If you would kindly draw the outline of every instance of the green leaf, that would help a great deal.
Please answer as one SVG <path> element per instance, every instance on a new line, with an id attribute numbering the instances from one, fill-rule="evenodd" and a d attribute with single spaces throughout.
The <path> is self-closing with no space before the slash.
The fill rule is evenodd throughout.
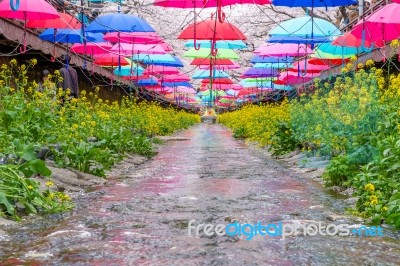
<path id="1" fill-rule="evenodd" d="M 3 192 L 0 192 L 0 204 L 4 205 L 7 211 L 10 215 L 15 215 L 15 209 L 8 200 L 6 196 Z"/>
<path id="2" fill-rule="evenodd" d="M 34 174 L 39 174 L 45 176 L 50 176 L 51 174 L 51 170 L 48 168 L 46 166 L 43 160 L 38 159 L 34 159 L 36 160 L 29 161 L 23 164 L 19 167 L 19 170 L 24 173 L 25 177 L 29 178 L 30 177 Z"/>
<path id="3" fill-rule="evenodd" d="M 31 213 L 37 214 L 37 210 L 36 209 L 33 205 L 28 202 L 23 201 L 22 204 L 26 207 L 30 214 Z"/>

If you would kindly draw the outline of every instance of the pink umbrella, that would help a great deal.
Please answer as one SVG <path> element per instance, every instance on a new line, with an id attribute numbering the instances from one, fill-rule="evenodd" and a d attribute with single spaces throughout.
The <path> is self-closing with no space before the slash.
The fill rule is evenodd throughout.
<path id="1" fill-rule="evenodd" d="M 145 74 L 149 74 L 153 75 L 162 74 L 168 75 L 173 74 L 178 74 L 181 72 L 175 67 L 168 67 L 151 65 L 145 69 L 143 73 Z"/>
<path id="2" fill-rule="evenodd" d="M 162 42 L 157 45 L 161 46 L 166 52 L 172 52 L 173 50 L 173 49 L 170 45 L 165 42 Z"/>
<path id="3" fill-rule="evenodd" d="M 60 16 L 55 8 L 44 0 L 34 0 L 36 1 L 28 0 L 20 0 L 18 10 L 13 10 L 10 5 L 10 1 L 0 1 L 0 17 L 12 19 L 18 19 L 24 21 L 24 31 L 23 46 L 20 50 L 21 54 L 26 52 L 26 25 L 28 20 L 38 20 L 53 19 L 61 17 Z"/>
<path id="4" fill-rule="evenodd" d="M 324 64 L 319 65 L 315 64 L 311 64 L 308 59 L 306 60 L 304 60 L 298 61 L 294 63 L 292 68 L 289 68 L 290 71 L 305 73 L 319 73 L 330 68 L 328 65 L 322 65 Z"/>
<path id="5" fill-rule="evenodd" d="M 365 21 L 361 20 L 358 22 L 351 32 L 353 35 L 359 39 L 363 39 L 369 41 L 379 47 L 383 47 L 387 41 L 391 41 L 400 37 L 400 4 L 396 3 L 392 3 L 386 5 L 377 11 L 366 18 Z"/>
<path id="6" fill-rule="evenodd" d="M 93 43 L 89 42 L 85 44 L 83 44 L 79 43 L 75 44 L 71 47 L 71 52 L 73 52 L 79 54 L 85 54 L 93 56 L 94 55 L 103 54 L 110 51 L 112 47 L 112 45 L 108 43 L 103 42 L 97 43 Z"/>
<path id="7" fill-rule="evenodd" d="M 261 46 L 254 52 L 260 56 L 270 56 L 274 57 L 289 56 L 295 56 L 295 57 L 308 55 L 313 53 L 313 51 L 307 46 L 303 44 L 286 43 L 282 44 L 281 43 L 278 43 L 274 44 L 269 44 Z"/>
<path id="8" fill-rule="evenodd" d="M 219 90 L 225 90 L 234 89 L 235 85 L 239 85 L 237 84 L 213 84 L 212 89 Z M 201 90 L 205 90 L 209 89 L 209 84 L 201 84 L 200 89 Z"/>
<path id="9" fill-rule="evenodd" d="M 299 75 L 299 73 L 297 72 L 287 71 L 283 71 L 285 72 L 281 72 L 280 77 L 279 75 L 278 80 L 274 81 L 274 83 L 279 84 L 289 85 L 293 85 L 303 83 L 310 81 L 314 78 L 319 76 L 319 74 L 308 73 L 304 75 Z"/>
<path id="10" fill-rule="evenodd" d="M 27 27 L 32 28 L 49 28 L 62 29 L 66 28 L 75 29 L 80 29 L 82 26 L 80 21 L 74 17 L 67 13 L 63 13 L 59 12 L 59 18 L 50 19 L 34 20 L 29 20 L 26 25 Z"/>
<path id="11" fill-rule="evenodd" d="M 161 46 L 154 44 L 135 44 L 121 43 L 113 46 L 111 50 L 113 52 L 128 56 L 130 56 L 136 54 L 166 54 L 166 52 Z"/>
<path id="12" fill-rule="evenodd" d="M 110 42 L 117 43 L 121 43 L 152 44 L 158 44 L 163 42 L 163 40 L 157 33 L 153 32 L 129 32 L 131 33 L 125 32 L 112 32 L 104 35 L 103 39 Z"/>
<path id="13" fill-rule="evenodd" d="M 161 78 L 163 82 L 181 82 L 190 81 L 190 77 L 189 77 L 186 75 L 166 75 Z"/>

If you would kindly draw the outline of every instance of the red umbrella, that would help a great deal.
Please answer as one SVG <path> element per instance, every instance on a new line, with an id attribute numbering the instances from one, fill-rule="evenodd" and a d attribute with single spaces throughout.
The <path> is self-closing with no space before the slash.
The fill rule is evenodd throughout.
<path id="1" fill-rule="evenodd" d="M 152 79 L 152 78 L 157 80 L 158 81 L 156 78 L 150 75 L 143 75 L 141 76 L 123 76 L 122 78 L 125 80 L 131 80 L 136 81 L 141 80 Z"/>
<path id="2" fill-rule="evenodd" d="M 156 44 L 136 44 L 118 43 L 120 44 L 116 44 L 112 47 L 111 51 L 120 54 L 128 56 L 131 56 L 135 54 L 166 54 L 166 51 L 160 46 Z"/>
<path id="3" fill-rule="evenodd" d="M 214 65 L 233 65 L 235 64 L 232 60 L 228 59 L 219 59 L 211 60 L 210 58 L 197 58 L 193 60 L 190 65 L 207 65 L 209 66 L 212 60 L 213 66 Z"/>
<path id="4" fill-rule="evenodd" d="M 343 35 L 336 38 L 332 43 L 332 44 L 337 46 L 356 47 L 361 47 L 362 45 L 362 40 L 357 38 L 349 32 L 348 32 Z M 364 42 L 364 46 L 369 48 L 371 46 L 371 42 L 367 40 Z"/>
<path id="5" fill-rule="evenodd" d="M 327 59 L 315 58 L 312 58 L 308 59 L 308 61 L 310 64 L 317 65 L 327 65 L 331 66 L 338 65 L 349 62 L 350 59 Z"/>
<path id="6" fill-rule="evenodd" d="M 258 88 L 245 88 L 240 90 L 237 96 L 244 96 L 254 94 L 260 93 L 261 90 Z"/>
<path id="7" fill-rule="evenodd" d="M 94 64 L 102 66 L 112 66 L 110 67 L 119 66 L 125 66 L 130 64 L 127 60 L 126 58 L 113 54 L 103 54 L 95 59 Z"/>
<path id="8" fill-rule="evenodd" d="M 310 64 L 309 60 L 300 60 L 302 61 L 298 61 L 293 64 L 293 67 L 288 69 L 290 71 L 305 73 L 319 73 L 324 70 L 326 70 L 330 68 L 329 65 L 319 64 Z"/>
<path id="9" fill-rule="evenodd" d="M 168 67 L 151 65 L 145 69 L 143 73 L 146 74 L 156 75 L 163 74 L 168 75 L 175 74 L 179 74 L 180 72 L 178 68 L 174 67 Z"/>
<path id="10" fill-rule="evenodd" d="M 11 6 L 9 1 L 0 1 L 0 17 L 6 18 L 23 20 L 25 25 L 24 30 L 23 46 L 20 50 L 21 54 L 26 52 L 26 25 L 28 20 L 41 20 L 59 18 L 59 14 L 55 8 L 44 0 L 34 0 L 36 1 L 28 0 L 19 0 L 19 6 L 18 10 L 14 10 Z"/>
<path id="11" fill-rule="evenodd" d="M 29 20 L 26 25 L 27 27 L 32 28 L 50 28 L 61 29 L 66 28 L 75 29 L 79 29 L 82 27 L 81 22 L 74 17 L 67 13 L 63 13 L 59 12 L 59 18 L 49 19 L 33 20 Z"/>
<path id="12" fill-rule="evenodd" d="M 198 40 L 246 40 L 246 38 L 240 30 L 235 26 L 227 22 L 216 21 L 213 19 L 209 19 L 190 25 L 184 29 L 178 37 L 178 39 L 184 39 L 189 40 L 193 39 Z"/>
<path id="13" fill-rule="evenodd" d="M 222 78 L 220 79 L 212 79 L 214 80 L 209 79 L 204 79 L 201 81 L 203 85 L 204 84 L 209 84 L 211 80 L 213 84 L 233 84 L 233 81 L 231 79 L 227 78 Z"/>

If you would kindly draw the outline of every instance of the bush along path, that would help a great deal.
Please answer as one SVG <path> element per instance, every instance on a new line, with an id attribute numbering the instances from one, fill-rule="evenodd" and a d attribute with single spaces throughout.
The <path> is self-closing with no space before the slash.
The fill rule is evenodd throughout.
<path id="1" fill-rule="evenodd" d="M 36 60 L 32 59 L 29 64 L 19 66 L 15 60 L 10 61 L 10 65 L 2 65 L 0 71 L 0 155 L 1 159 L 0 172 L 0 215 L 19 219 L 19 211 L 23 210 L 28 213 L 48 213 L 65 211 L 73 207 L 69 196 L 63 192 L 54 191 L 54 182 L 49 178 L 52 172 L 42 159 L 50 156 L 53 173 L 59 171 L 55 167 L 69 168 L 75 179 L 85 184 L 96 184 L 90 176 L 83 173 L 104 177 L 106 171 L 128 154 L 137 154 L 149 157 L 154 154 L 152 146 L 156 135 L 168 135 L 179 129 L 183 129 L 198 122 L 200 118 L 196 115 L 170 108 L 162 108 L 157 103 L 139 102 L 126 97 L 119 103 L 100 99 L 97 95 L 98 88 L 94 94 L 82 91 L 79 99 L 73 99 L 62 104 L 62 99 L 68 98 L 68 93 L 56 88 L 55 84 L 60 77 L 58 71 L 38 89 L 38 83 L 28 80 L 27 73 L 36 65 Z"/>
<path id="2" fill-rule="evenodd" d="M 337 186 L 354 189 L 354 194 L 358 199 L 352 212 L 365 218 L 369 218 L 371 223 L 378 224 L 384 221 L 400 229 L 400 107 L 400 75 L 391 75 L 387 78 L 381 69 L 374 68 L 374 61 L 367 61 L 365 66 L 361 64 L 355 64 L 353 58 L 353 63 L 348 64 L 342 71 L 342 75 L 330 80 L 324 81 L 316 80 L 314 86 L 316 88 L 314 92 L 289 101 L 286 99 L 280 103 L 253 105 L 248 105 L 237 111 L 220 115 L 219 122 L 232 129 L 235 136 L 257 142 L 264 146 L 268 146 L 274 155 L 282 155 L 298 149 L 311 156 L 318 156 L 331 159 L 322 177 L 328 187 Z"/>

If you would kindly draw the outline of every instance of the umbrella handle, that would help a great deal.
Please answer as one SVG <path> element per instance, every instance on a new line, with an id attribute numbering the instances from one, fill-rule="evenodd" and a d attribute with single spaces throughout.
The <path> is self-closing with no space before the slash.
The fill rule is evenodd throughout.
<path id="1" fill-rule="evenodd" d="M 225 21 L 226 16 L 224 12 L 223 13 L 221 3 L 218 7 L 217 11 L 218 17 L 219 22 L 222 23 Z M 219 0 L 218 2 L 220 2 Z"/>
<path id="2" fill-rule="evenodd" d="M 362 32 L 361 47 L 361 51 L 368 53 L 372 51 L 374 49 L 374 45 L 372 44 L 370 48 L 366 48 L 365 43 L 365 29 L 363 29 Z"/>
<path id="3" fill-rule="evenodd" d="M 15 0 L 15 4 L 14 1 L 14 0 L 10 0 L 10 6 L 13 11 L 17 11 L 19 8 L 20 4 L 20 0 Z"/>
<path id="4" fill-rule="evenodd" d="M 26 53 L 27 49 L 26 38 L 24 35 L 23 46 L 19 48 L 21 49 L 19 49 L 21 54 L 22 54 Z"/>
<path id="5" fill-rule="evenodd" d="M 56 58 L 55 44 L 54 43 L 53 49 L 53 53 L 51 58 L 51 62 L 55 62 Z"/>

